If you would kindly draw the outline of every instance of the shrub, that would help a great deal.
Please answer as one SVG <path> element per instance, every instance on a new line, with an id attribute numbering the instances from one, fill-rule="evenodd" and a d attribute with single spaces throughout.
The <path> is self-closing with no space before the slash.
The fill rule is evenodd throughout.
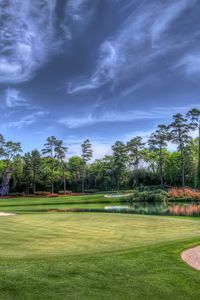
<path id="1" fill-rule="evenodd" d="M 171 189 L 170 189 L 169 193 L 169 197 L 173 199 L 189 199 L 200 200 L 200 193 L 190 188 L 181 189 L 179 188 L 173 188 Z"/>
<path id="2" fill-rule="evenodd" d="M 129 201 L 134 202 L 164 202 L 166 201 L 168 197 L 168 193 L 162 190 L 157 190 L 155 191 L 146 191 L 140 192 L 138 191 L 134 193 L 129 197 Z"/>

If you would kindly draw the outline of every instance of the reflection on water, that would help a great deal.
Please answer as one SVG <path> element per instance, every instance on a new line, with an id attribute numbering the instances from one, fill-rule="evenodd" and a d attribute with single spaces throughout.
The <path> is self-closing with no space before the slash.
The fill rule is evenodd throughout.
<path id="1" fill-rule="evenodd" d="M 171 206 L 170 207 L 169 209 L 170 215 L 175 215 L 192 216 L 200 216 L 200 204 L 191 204 L 181 205 L 175 204 Z"/>
<path id="2" fill-rule="evenodd" d="M 196 203 L 142 203 L 134 203 L 127 206 L 127 204 L 123 207 L 121 204 L 120 208 L 117 204 L 110 207 L 106 207 L 103 209 L 108 210 L 115 212 L 124 212 L 140 214 L 159 215 L 174 215 L 179 216 L 177 215 L 184 216 L 200 216 L 200 203 L 194 202 Z"/>
<path id="3" fill-rule="evenodd" d="M 158 202 L 154 203 L 140 202 L 130 203 L 114 202 L 108 205 L 102 203 L 98 204 L 97 203 L 83 204 L 76 206 L 72 206 L 68 205 L 62 208 L 56 208 L 48 209 L 48 212 L 96 212 L 119 213 L 141 214 L 146 215 L 163 215 L 186 216 L 200 216 L 200 202 L 195 202 L 182 202 L 177 203 L 173 202 L 173 203 L 168 202 L 162 203 Z M 43 210 L 43 212 L 45 211 L 47 210 Z"/>

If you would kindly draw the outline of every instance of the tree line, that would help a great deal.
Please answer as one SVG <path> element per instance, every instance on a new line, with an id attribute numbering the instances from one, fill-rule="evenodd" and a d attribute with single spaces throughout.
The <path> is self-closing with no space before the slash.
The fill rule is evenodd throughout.
<path id="1" fill-rule="evenodd" d="M 52 193 L 59 191 L 65 193 L 69 190 L 77 192 L 110 190 L 131 189 L 142 185 L 179 186 L 185 187 L 185 185 L 197 188 L 200 188 L 200 109 L 192 109 L 185 115 L 179 113 L 174 115 L 172 121 L 169 125 L 158 125 L 157 129 L 150 136 L 148 141 L 144 142 L 142 137 L 136 136 L 126 143 L 117 140 L 112 147 L 112 154 L 96 160 L 92 163 L 93 153 L 92 146 L 90 140 L 86 139 L 81 146 L 82 150 L 81 156 L 71 156 L 67 162 L 66 157 L 68 149 L 62 140 L 58 139 L 54 136 L 48 137 L 43 149 L 40 151 L 36 149 L 30 152 L 22 154 L 21 144 L 18 142 L 6 141 L 2 134 L 0 137 L 0 174 L 2 183 L 5 174 L 10 174 L 10 192 L 17 192 L 34 193 L 37 191 L 48 191 Z M 198 137 L 194 140 L 192 136 L 194 131 L 198 131 Z M 175 151 L 170 150 L 170 145 L 176 145 Z"/>

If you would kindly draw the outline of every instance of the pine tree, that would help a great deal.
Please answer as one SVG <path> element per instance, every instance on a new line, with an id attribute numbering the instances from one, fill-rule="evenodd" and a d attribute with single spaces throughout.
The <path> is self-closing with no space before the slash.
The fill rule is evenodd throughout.
<path id="1" fill-rule="evenodd" d="M 63 145 L 63 141 L 61 140 L 57 140 L 55 143 L 55 147 L 54 152 L 55 150 L 55 156 L 58 160 L 60 163 L 63 175 L 64 194 L 66 194 L 66 183 L 65 168 L 65 164 L 64 160 L 66 155 L 66 153 L 68 150 L 68 148 Z"/>
<path id="2" fill-rule="evenodd" d="M 178 151 L 180 152 L 181 166 L 181 175 L 182 187 L 184 190 L 185 186 L 185 166 L 188 155 L 189 147 L 192 139 L 189 134 L 191 129 L 191 125 L 187 123 L 187 119 L 181 114 L 179 113 L 173 116 L 173 121 L 170 126 L 170 139 L 173 143 L 178 145 Z"/>
<path id="3" fill-rule="evenodd" d="M 82 174 L 82 194 L 84 191 L 85 185 L 86 169 L 87 162 L 91 160 L 93 156 L 93 153 L 92 146 L 89 139 L 86 139 L 81 146 L 82 148 L 82 154 L 81 156 L 83 161 Z"/>
<path id="4" fill-rule="evenodd" d="M 115 174 L 116 174 L 117 188 L 118 192 L 120 189 L 120 181 L 127 162 L 127 149 L 126 145 L 122 142 L 120 141 L 116 141 L 114 145 L 112 146 L 114 162 Z"/>
<path id="5" fill-rule="evenodd" d="M 139 163 L 143 156 L 143 152 L 145 144 L 145 143 L 142 142 L 142 138 L 138 136 L 130 140 L 127 144 L 127 148 L 129 155 L 131 166 L 132 164 L 134 168 L 135 180 L 135 184 L 137 187 L 139 182 L 138 177 Z"/>
<path id="6" fill-rule="evenodd" d="M 190 118 L 191 122 L 191 126 L 193 130 L 198 130 L 198 160 L 196 176 L 196 187 L 199 188 L 200 188 L 200 110 L 198 109 L 193 109 L 188 112 L 187 117 Z"/>
<path id="7" fill-rule="evenodd" d="M 42 154 L 46 155 L 50 158 L 51 162 L 51 192 L 53 195 L 54 191 L 54 162 L 55 154 L 54 152 L 57 140 L 55 136 L 52 136 L 47 138 L 47 143 L 44 144 L 44 149 L 42 149 Z"/>
<path id="8" fill-rule="evenodd" d="M 168 127 L 164 125 L 159 125 L 157 130 L 153 133 L 152 133 L 148 142 L 150 150 L 158 154 L 159 158 L 159 163 L 160 181 L 162 187 L 164 182 L 163 179 L 163 166 L 165 157 L 164 155 L 164 151 L 165 151 L 167 147 L 167 143 L 169 139 L 169 136 Z"/>

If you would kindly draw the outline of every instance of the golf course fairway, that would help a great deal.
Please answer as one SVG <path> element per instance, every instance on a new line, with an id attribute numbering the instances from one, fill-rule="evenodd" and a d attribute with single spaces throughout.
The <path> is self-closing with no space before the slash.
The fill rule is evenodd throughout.
<path id="1" fill-rule="evenodd" d="M 0 217 L 0 299 L 182 299 L 199 299 L 200 272 L 193 270 L 181 260 L 180 253 L 185 249 L 200 244 L 200 220 L 192 218 L 166 217 L 119 214 L 94 213 L 39 213 Z"/>

